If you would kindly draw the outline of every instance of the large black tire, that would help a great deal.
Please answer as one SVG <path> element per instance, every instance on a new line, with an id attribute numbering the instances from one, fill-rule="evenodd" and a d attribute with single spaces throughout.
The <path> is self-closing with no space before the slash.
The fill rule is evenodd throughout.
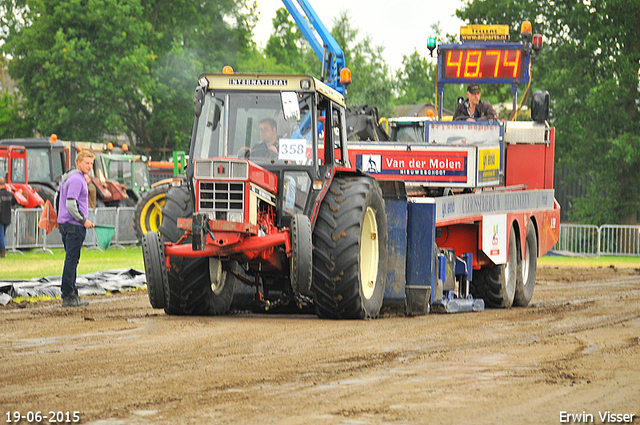
<path id="1" fill-rule="evenodd" d="M 537 271 L 537 236 L 533 222 L 530 220 L 527 225 L 527 231 L 525 243 L 525 250 L 522 261 L 518 263 L 518 276 L 515 293 L 514 304 L 516 306 L 526 307 L 531 300 L 534 290 Z"/>
<path id="2" fill-rule="evenodd" d="M 313 234 L 313 282 L 314 302 L 317 315 L 322 318 L 343 319 L 360 319 L 377 317 L 382 305 L 385 289 L 387 250 L 387 225 L 384 201 L 381 190 L 375 180 L 367 177 L 336 177 L 322 203 Z"/>
<path id="3" fill-rule="evenodd" d="M 29 185 L 38 192 L 39 195 L 43 200 L 45 204 L 48 199 L 55 208 L 55 200 L 56 192 L 48 186 L 42 184 L 34 183 Z"/>
<path id="4" fill-rule="evenodd" d="M 171 257 L 168 275 L 168 293 L 165 309 L 166 314 L 187 315 L 215 315 L 227 313 L 231 304 L 235 287 L 235 278 L 232 273 L 219 269 L 219 260 L 207 258 L 193 258 Z M 162 223 L 160 230 L 163 241 L 177 242 L 185 232 L 177 227 L 177 218 L 187 218 L 192 217 L 193 211 L 190 193 L 186 187 L 170 188 L 166 194 L 164 207 L 162 211 Z M 226 268 L 235 270 L 237 266 L 235 262 L 229 261 Z M 186 245 L 191 243 L 191 238 L 187 238 L 181 242 Z"/>
<path id="5" fill-rule="evenodd" d="M 193 207 L 190 193 L 187 187 L 171 187 L 165 192 L 164 205 L 162 209 L 162 222 L 159 231 L 162 237 L 163 241 L 169 241 L 175 243 L 184 235 L 185 231 L 177 227 L 177 222 L 178 218 L 191 218 L 193 214 Z M 188 242 L 191 243 L 190 237 Z"/>
<path id="6" fill-rule="evenodd" d="M 149 231 L 158 231 L 162 223 L 162 210 L 164 206 L 166 194 L 171 187 L 168 183 L 152 189 L 143 196 L 136 205 L 136 209 L 134 217 L 134 223 L 138 239 L 141 240 L 143 235 Z"/>
<path id="7" fill-rule="evenodd" d="M 292 288 L 294 292 L 299 294 L 309 293 L 311 287 L 313 272 L 313 257 L 312 232 L 309 218 L 303 214 L 298 214 L 292 217 L 290 228 L 291 244 L 292 255 L 290 259 L 290 275 Z"/>
<path id="8" fill-rule="evenodd" d="M 214 258 L 182 258 L 172 257 L 170 270 L 168 274 L 169 290 L 168 304 L 165 308 L 166 314 L 187 315 L 219 315 L 228 313 L 232 301 L 235 288 L 235 276 L 229 271 L 223 269 L 221 262 Z M 229 261 L 226 266 L 235 269 L 236 265 L 235 261 Z"/>
<path id="9" fill-rule="evenodd" d="M 148 293 L 150 303 L 153 308 L 165 308 L 167 296 L 169 292 L 167 272 L 166 267 L 164 247 L 157 232 L 147 232 L 142 238 L 141 242 L 147 283 Z"/>
<path id="10" fill-rule="evenodd" d="M 483 299 L 487 307 L 498 308 L 510 308 L 514 300 L 516 286 L 518 267 L 518 253 L 517 249 L 515 229 L 512 228 L 509 240 L 507 264 L 500 265 L 489 268 L 483 268 L 473 273 L 473 280 L 470 286 L 470 291 L 473 297 Z"/>

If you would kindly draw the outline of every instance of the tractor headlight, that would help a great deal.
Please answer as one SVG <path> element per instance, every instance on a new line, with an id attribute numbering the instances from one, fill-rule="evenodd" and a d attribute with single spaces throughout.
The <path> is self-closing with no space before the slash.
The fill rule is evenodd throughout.
<path id="1" fill-rule="evenodd" d="M 244 218 L 242 212 L 228 212 L 227 217 L 228 221 L 242 223 Z"/>

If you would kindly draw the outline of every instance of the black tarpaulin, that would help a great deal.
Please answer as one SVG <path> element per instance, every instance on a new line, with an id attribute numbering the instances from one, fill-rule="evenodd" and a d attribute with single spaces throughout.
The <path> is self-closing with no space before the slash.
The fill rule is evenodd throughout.
<path id="1" fill-rule="evenodd" d="M 130 289 L 143 287 L 146 283 L 146 277 L 145 273 L 132 269 L 123 269 L 119 270 L 111 270 L 82 275 L 78 275 L 76 279 L 76 284 L 80 295 L 104 295 L 107 291 L 114 292 Z M 43 295 L 47 295 L 53 297 L 61 295 L 61 276 L 46 277 L 36 278 L 28 280 L 18 279 L 0 280 L 0 304 L 6 305 L 11 299 L 19 296 L 26 297 L 33 297 Z"/>

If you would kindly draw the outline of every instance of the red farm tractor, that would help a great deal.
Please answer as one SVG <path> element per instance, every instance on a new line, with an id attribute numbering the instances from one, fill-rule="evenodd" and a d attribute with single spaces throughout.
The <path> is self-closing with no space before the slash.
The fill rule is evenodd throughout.
<path id="1" fill-rule="evenodd" d="M 24 208 L 35 208 L 43 205 L 44 200 L 34 188 L 28 184 L 27 165 L 27 152 L 25 147 L 8 145 L 9 146 L 0 146 L 0 176 L 4 177 L 6 181 L 7 189 L 12 192 L 20 205 Z"/>
<path id="2" fill-rule="evenodd" d="M 315 310 L 321 317 L 344 318 L 376 317 L 383 302 L 386 267 L 386 219 L 382 192 L 375 179 L 351 168 L 347 157 L 345 107 L 342 96 L 310 76 L 243 76 L 207 75 L 202 78 L 196 93 L 198 108 L 187 176 L 188 187 L 173 188 L 166 195 L 160 236 L 155 232 L 147 232 L 142 240 L 151 304 L 173 314 L 222 314 L 229 309 L 233 299 L 240 300 L 248 293 L 235 290 L 237 282 L 254 288 L 249 297 L 256 303 L 271 309 L 277 305 L 304 306 L 314 299 Z M 260 125 L 275 124 L 278 132 L 280 153 L 260 149 Z M 261 82 L 248 91 L 235 85 L 236 79 Z"/>

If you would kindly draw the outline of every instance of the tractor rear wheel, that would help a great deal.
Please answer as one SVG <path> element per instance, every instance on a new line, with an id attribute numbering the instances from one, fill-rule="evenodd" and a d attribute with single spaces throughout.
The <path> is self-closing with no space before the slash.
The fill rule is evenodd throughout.
<path id="1" fill-rule="evenodd" d="M 141 240 L 143 235 L 150 231 L 158 231 L 162 223 L 162 211 L 165 201 L 165 197 L 171 186 L 167 184 L 154 188 L 148 192 L 137 202 L 134 220 L 135 229 L 139 240 Z"/>
<path id="2" fill-rule="evenodd" d="M 141 242 L 147 283 L 148 293 L 150 303 L 153 308 L 165 308 L 166 302 L 166 296 L 169 292 L 165 258 L 164 246 L 161 241 L 159 233 L 151 231 L 143 235 Z"/>
<path id="3" fill-rule="evenodd" d="M 235 287 L 235 277 L 230 271 L 236 271 L 237 263 L 230 260 L 224 269 L 221 262 L 214 258 L 203 257 L 199 258 L 175 257 L 170 257 L 170 266 L 168 274 L 168 294 L 166 300 L 165 310 L 166 314 L 185 315 L 217 315 L 227 313 L 230 307 Z M 186 187 L 172 188 L 166 193 L 164 207 L 162 211 L 162 224 L 159 229 L 163 240 L 175 243 L 186 233 L 177 227 L 177 218 L 190 218 L 193 214 L 191 195 Z M 191 237 L 184 239 L 181 244 L 191 244 Z"/>
<path id="4" fill-rule="evenodd" d="M 506 264 L 499 265 L 489 268 L 483 268 L 473 273 L 474 276 L 470 286 L 471 294 L 476 298 L 482 298 L 488 307 L 497 308 L 510 308 L 513 303 L 515 294 L 518 266 L 518 253 L 517 249 L 515 229 L 512 228 L 509 240 L 508 253 L 508 260 Z"/>
<path id="5" fill-rule="evenodd" d="M 169 187 L 164 194 L 164 202 L 160 213 L 162 219 L 161 224 L 158 230 L 162 237 L 163 241 L 169 241 L 175 243 L 184 235 L 185 231 L 177 227 L 177 222 L 178 218 L 191 218 L 193 214 L 193 206 L 190 193 L 187 187 Z M 191 243 L 191 238 L 188 238 L 188 243 Z"/>
<path id="6" fill-rule="evenodd" d="M 533 223 L 530 219 L 527 225 L 527 231 L 525 243 L 525 250 L 522 261 L 518 264 L 518 276 L 515 293 L 514 301 L 514 305 L 525 307 L 529 304 L 533 294 L 535 285 L 537 270 L 537 238 L 535 228 Z"/>
<path id="7" fill-rule="evenodd" d="M 317 315 L 322 318 L 343 319 L 360 319 L 377 317 L 383 302 L 387 269 L 387 226 L 385 208 L 382 192 L 376 181 L 371 177 L 336 177 L 322 203 L 313 234 L 313 282 L 314 302 Z"/>

